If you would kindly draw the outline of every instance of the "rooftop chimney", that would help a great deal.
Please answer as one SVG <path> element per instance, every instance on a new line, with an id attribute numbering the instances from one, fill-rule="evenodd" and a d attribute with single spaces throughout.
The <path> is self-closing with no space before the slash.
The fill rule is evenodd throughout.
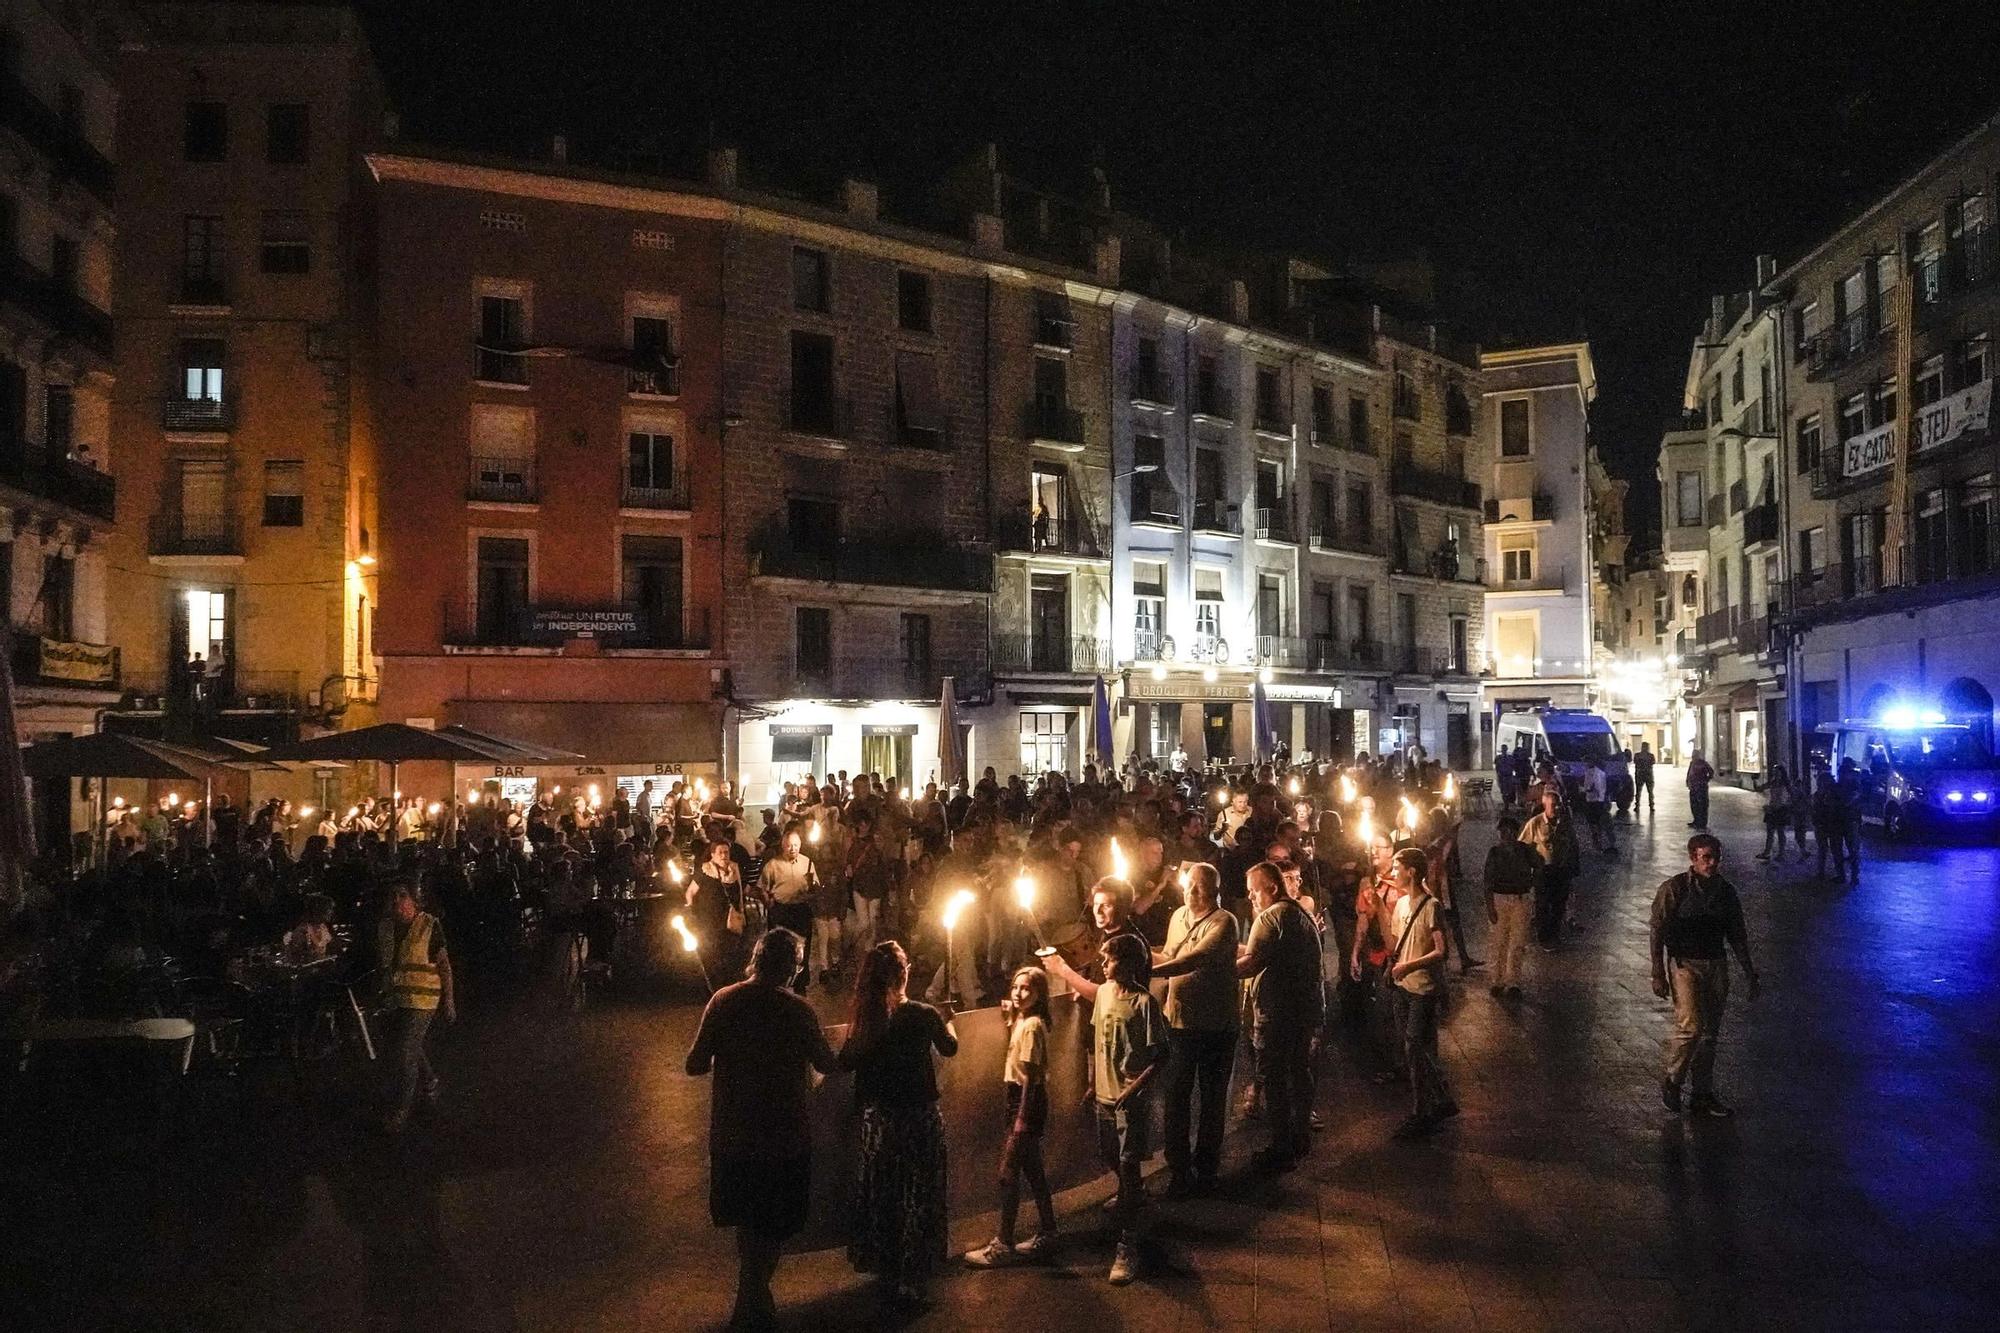
<path id="1" fill-rule="evenodd" d="M 738 151 L 732 147 L 715 147 L 708 150 L 706 157 L 706 177 L 709 185 L 718 189 L 735 189 L 738 183 Z"/>
<path id="2" fill-rule="evenodd" d="M 879 191 L 877 185 L 852 179 L 842 181 L 841 197 L 844 210 L 849 216 L 866 221 L 876 221 L 879 216 Z"/>
<path id="3" fill-rule="evenodd" d="M 1120 238 L 1115 235 L 1105 235 L 1098 240 L 1093 252 L 1093 266 L 1096 279 L 1108 286 L 1117 286 L 1120 281 L 1122 246 Z"/>
<path id="4" fill-rule="evenodd" d="M 975 250 L 985 253 L 997 253 L 1005 249 L 1005 235 L 1002 220 L 994 214 L 982 212 L 973 214 L 970 226 L 970 240 Z"/>
<path id="5" fill-rule="evenodd" d="M 1759 254 L 1756 258 L 1756 285 L 1760 292 L 1775 281 L 1777 272 L 1775 256 L 1768 254 Z"/>

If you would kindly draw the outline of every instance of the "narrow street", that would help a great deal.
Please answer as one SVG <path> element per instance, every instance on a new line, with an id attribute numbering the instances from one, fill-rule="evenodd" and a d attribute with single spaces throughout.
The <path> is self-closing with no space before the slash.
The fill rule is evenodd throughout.
<path id="1" fill-rule="evenodd" d="M 1390 1144 L 1400 1090 L 1376 1086 L 1337 1052 L 1321 1085 L 1326 1125 L 1312 1167 L 1272 1182 L 1236 1172 L 1222 1198 L 1157 1209 L 1163 1268 L 1124 1291 L 1101 1281 L 1109 1250 L 1097 1205 L 1110 1182 L 1086 1174 L 1080 1136 L 1055 1151 L 1073 1163 L 1060 1204 L 1070 1240 L 1057 1268 L 951 1275 L 917 1328 L 1011 1328 L 1029 1311 L 1046 1327 L 1431 1329 L 1978 1328 L 2000 1291 L 1987 1259 L 2000 1241 L 1995 1055 L 2000 1022 L 1985 973 L 1995 952 L 2000 855 L 1993 848 L 1885 849 L 1878 844 L 1858 890 L 1812 883 L 1803 867 L 1756 864 L 1754 797 L 1718 790 L 1714 818 L 1745 901 L 1767 990 L 1755 1005 L 1733 996 L 1719 1079 L 1740 1114 L 1730 1122 L 1676 1120 L 1658 1107 L 1655 1069 L 1666 1009 L 1648 991 L 1644 924 L 1654 886 L 1684 863 L 1685 799 L 1666 769 L 1660 817 L 1622 828 L 1619 853 L 1592 860 L 1579 935 L 1553 956 L 1531 948 L 1528 998 L 1503 1007 L 1475 973 L 1450 1015 L 1445 1053 L 1464 1115 L 1428 1145 Z M 707 1088 L 679 1071 L 698 994 L 613 1002 L 572 1017 L 533 1006 L 476 1015 L 441 1043 L 450 1099 L 439 1120 L 392 1144 L 337 1108 L 350 1091 L 255 1084 L 190 1087 L 169 1110 L 64 1103 L 60 1089 L 10 1084 L 4 1285 L 15 1328 L 626 1329 L 717 1326 L 727 1311 L 733 1267 L 729 1237 L 707 1226 L 704 1172 Z M 992 1096 L 999 1067 L 971 1050 L 944 1069 L 953 1135 L 954 1245 L 976 1245 L 991 1233 Z M 826 1217 L 779 1273 L 789 1327 L 857 1327 L 875 1321 L 873 1299 L 845 1265 Z M 1464 862 L 1477 868 L 1491 832 L 1469 828 Z M 1254 1125 L 1236 1136 L 1233 1161 L 1256 1143 Z"/>

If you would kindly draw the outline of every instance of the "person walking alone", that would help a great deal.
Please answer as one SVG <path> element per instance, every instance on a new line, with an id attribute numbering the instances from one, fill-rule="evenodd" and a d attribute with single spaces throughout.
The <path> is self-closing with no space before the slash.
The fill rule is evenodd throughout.
<path id="1" fill-rule="evenodd" d="M 1762 861 L 1782 861 L 1784 857 L 1786 834 L 1792 823 L 1792 803 L 1796 799 L 1791 781 L 1784 766 L 1778 763 L 1772 767 L 1763 789 L 1765 800 L 1763 816 L 1765 832 L 1764 846 L 1755 859 Z M 1803 843 L 1798 848 L 1800 861 L 1804 859 Z"/>
<path id="2" fill-rule="evenodd" d="M 777 1319 L 770 1286 L 784 1241 L 805 1226 L 810 1199 L 812 1074 L 833 1074 L 837 1061 L 808 1002 L 786 990 L 803 963 L 803 941 L 787 928 L 774 927 L 759 938 L 752 951 L 747 979 L 717 990 L 705 1009 L 684 1066 L 689 1077 L 714 1074 L 709 1134 L 711 1222 L 718 1227 L 736 1228 L 739 1267 L 732 1328 L 775 1328 Z"/>
<path id="3" fill-rule="evenodd" d="M 1705 758 L 1702 749 L 1696 748 L 1691 755 L 1686 774 L 1686 784 L 1688 789 L 1691 817 L 1689 826 L 1702 831 L 1707 830 L 1710 798 L 1710 787 L 1716 772 Z"/>
<path id="4" fill-rule="evenodd" d="M 1656 814 L 1654 779 L 1654 770 L 1656 759 L 1649 742 L 1642 742 L 1638 752 L 1633 756 L 1632 767 L 1634 784 L 1633 811 L 1637 815 L 1639 798 L 1643 794 L 1649 816 Z"/>
<path id="5" fill-rule="evenodd" d="M 1497 823 L 1497 842 L 1488 852 L 1482 874 L 1487 897 L 1487 914 L 1492 933 L 1491 945 L 1496 967 L 1491 994 L 1519 999 L 1522 961 L 1532 925 L 1533 900 L 1537 863 L 1533 850 L 1519 840 L 1521 821 L 1512 815 L 1503 815 Z"/>
<path id="6" fill-rule="evenodd" d="M 1734 1113 L 1715 1094 L 1714 1069 L 1717 1045 L 1729 991 L 1727 952 L 1733 952 L 1746 980 L 1750 1000 L 1759 993 L 1759 977 L 1750 957 L 1742 910 L 1736 889 L 1721 873 L 1722 845 L 1713 835 L 1697 834 L 1688 842 L 1689 870 L 1664 881 L 1658 890 L 1651 912 L 1649 953 L 1654 994 L 1674 1002 L 1673 1027 L 1664 1043 L 1661 1099 L 1668 1112 L 1680 1113 L 1684 1085 L 1692 1083 L 1691 1113 L 1725 1118 Z"/>
<path id="7" fill-rule="evenodd" d="M 385 971 L 389 1007 L 395 1020 L 394 1034 L 396 1090 L 383 1127 L 392 1134 L 404 1131 L 419 1096 L 434 1104 L 439 1094 L 439 1081 L 426 1053 L 425 1041 L 433 1019 L 441 1015 L 447 1024 L 457 1020 L 453 974 L 442 928 L 436 917 L 420 909 L 420 887 L 414 878 L 398 878 L 392 885 L 391 911 L 378 928 L 378 956 Z"/>

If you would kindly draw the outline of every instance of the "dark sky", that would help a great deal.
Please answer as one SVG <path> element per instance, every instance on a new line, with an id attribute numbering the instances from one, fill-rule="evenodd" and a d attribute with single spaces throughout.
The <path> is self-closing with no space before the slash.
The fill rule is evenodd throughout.
<path id="1" fill-rule="evenodd" d="M 362 9 L 409 138 L 520 152 L 563 130 L 580 161 L 639 146 L 691 163 L 710 134 L 742 147 L 746 170 L 777 177 L 857 175 L 882 182 L 887 206 L 918 193 L 973 146 L 991 139 L 1022 175 L 1057 181 L 1101 159 L 1118 204 L 1201 238 L 1330 255 L 1428 250 L 1441 269 L 1441 314 L 1486 341 L 1590 337 L 1601 381 L 1593 433 L 1613 473 L 1649 484 L 1662 419 L 1676 409 L 1688 349 L 1712 291 L 1747 288 L 1760 250 L 1789 260 L 2000 105 L 2000 4 L 1993 0 L 1884 0 L 1874 5 L 1629 3 L 1452 5 L 1324 3 L 1296 10 L 1245 4 L 1147 5 L 702 6 L 608 0 L 434 6 L 363 0 Z"/>

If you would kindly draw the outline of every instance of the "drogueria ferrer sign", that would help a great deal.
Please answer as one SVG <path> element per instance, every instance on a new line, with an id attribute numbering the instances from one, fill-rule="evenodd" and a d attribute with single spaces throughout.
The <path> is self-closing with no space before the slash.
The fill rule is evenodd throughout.
<path id="1" fill-rule="evenodd" d="M 1969 432 L 1982 432 L 1988 429 L 1993 380 L 1988 378 L 1916 411 L 1912 452 L 1920 452 L 1952 442 Z M 1892 465 L 1896 450 L 1895 426 L 1893 422 L 1850 438 L 1844 445 L 1843 477 L 1854 478 Z"/>

